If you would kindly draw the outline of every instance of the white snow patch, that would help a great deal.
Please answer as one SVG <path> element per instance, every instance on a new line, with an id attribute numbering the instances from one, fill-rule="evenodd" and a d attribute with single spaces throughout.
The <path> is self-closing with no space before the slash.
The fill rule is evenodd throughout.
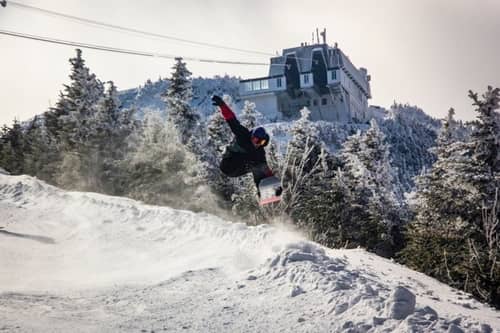
<path id="1" fill-rule="evenodd" d="M 63 332 L 67 331 L 136 332 L 144 331 L 223 332 L 247 331 L 258 332 L 292 331 L 305 332 L 491 332 L 500 330 L 499 313 L 462 293 L 421 274 L 362 250 L 331 250 L 306 240 L 298 234 L 282 226 L 261 226 L 253 227 L 225 221 L 215 216 L 146 205 L 133 200 L 90 193 L 66 192 L 30 177 L 0 175 L 0 289 L 0 330 L 23 332 Z"/>

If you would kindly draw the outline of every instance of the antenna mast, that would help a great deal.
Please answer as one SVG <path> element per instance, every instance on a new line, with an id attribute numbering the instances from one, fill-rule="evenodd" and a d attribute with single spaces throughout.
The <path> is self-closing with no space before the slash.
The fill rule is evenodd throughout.
<path id="1" fill-rule="evenodd" d="M 326 28 L 324 28 L 324 29 L 320 34 L 323 38 L 323 44 L 326 44 Z"/>

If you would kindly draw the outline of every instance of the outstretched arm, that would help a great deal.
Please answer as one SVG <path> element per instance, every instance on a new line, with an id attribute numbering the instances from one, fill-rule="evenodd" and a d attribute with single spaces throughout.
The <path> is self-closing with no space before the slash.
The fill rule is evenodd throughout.
<path id="1" fill-rule="evenodd" d="M 223 117 L 228 123 L 233 133 L 238 137 L 243 137 L 249 135 L 249 130 L 245 127 L 240 124 L 235 115 L 233 111 L 227 105 L 222 99 L 222 98 L 216 95 L 212 97 L 213 104 L 219 107 Z"/>

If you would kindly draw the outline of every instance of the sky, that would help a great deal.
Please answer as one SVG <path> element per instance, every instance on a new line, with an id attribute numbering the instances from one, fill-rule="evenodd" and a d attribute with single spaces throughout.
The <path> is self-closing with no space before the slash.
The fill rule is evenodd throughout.
<path id="1" fill-rule="evenodd" d="M 468 95 L 468 89 L 483 93 L 489 85 L 500 88 L 500 0 L 350 0 L 318 0 L 312 3 L 299 0 L 163 0 L 128 1 L 118 0 L 17 0 L 0 9 L 0 29 L 34 35 L 112 47 L 180 56 L 250 62 L 269 63 L 270 56 L 232 51 L 143 36 L 83 24 L 15 6 L 15 2 L 88 19 L 188 40 L 274 54 L 285 48 L 299 46 L 301 42 L 311 42 L 311 34 L 317 28 L 327 30 L 327 43 L 332 45 L 336 42 L 357 67 L 366 67 L 371 77 L 372 98 L 370 104 L 388 107 L 395 101 L 418 106 L 433 117 L 444 118 L 450 106 L 455 108 L 457 119 L 474 120 L 475 112 Z M 58 45 L 0 35 L 0 124 L 11 124 L 13 119 L 26 120 L 45 111 L 56 102 L 63 85 L 69 83 L 70 66 L 68 59 L 75 56 L 75 47 Z M 102 81 L 112 80 L 119 89 L 129 89 L 143 84 L 148 79 L 154 80 L 170 76 L 173 60 L 126 55 L 94 50 L 83 49 L 83 56 L 91 70 Z M 234 75 L 243 79 L 267 76 L 268 66 L 229 65 L 187 61 L 187 65 L 195 77 L 211 77 L 217 75 Z"/>

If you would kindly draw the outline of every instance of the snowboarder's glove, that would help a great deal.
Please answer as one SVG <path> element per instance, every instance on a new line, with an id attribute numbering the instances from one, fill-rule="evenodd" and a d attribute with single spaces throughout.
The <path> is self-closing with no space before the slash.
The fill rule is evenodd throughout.
<path id="1" fill-rule="evenodd" d="M 283 190 L 281 186 L 279 186 L 275 188 L 275 194 L 276 196 L 280 196 L 281 195 Z"/>
<path id="2" fill-rule="evenodd" d="M 210 99 L 212 100 L 212 104 L 216 106 L 220 106 L 224 104 L 224 102 L 222 98 L 216 95 L 215 95 Z"/>

